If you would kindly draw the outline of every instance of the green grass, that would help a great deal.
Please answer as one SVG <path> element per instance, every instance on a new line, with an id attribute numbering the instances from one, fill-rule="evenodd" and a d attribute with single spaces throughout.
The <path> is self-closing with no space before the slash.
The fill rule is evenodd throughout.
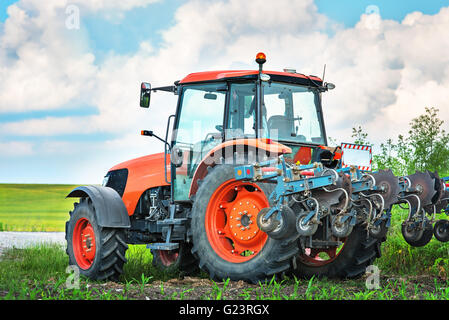
<path id="1" fill-rule="evenodd" d="M 240 288 L 238 294 L 238 299 L 397 299 L 418 297 L 422 299 L 446 299 L 449 294 L 449 285 L 445 282 L 449 277 L 449 243 L 442 243 L 434 239 L 424 247 L 418 248 L 410 247 L 404 240 L 401 233 L 401 223 L 405 217 L 405 211 L 395 207 L 393 214 L 392 225 L 388 233 L 387 241 L 382 244 L 382 257 L 374 262 L 383 275 L 394 275 L 395 281 L 386 281 L 380 290 L 366 290 L 363 281 L 355 282 L 341 282 L 314 279 L 306 280 L 288 279 L 284 281 L 271 281 L 256 287 Z M 162 273 L 151 266 L 152 256 L 145 246 L 131 246 L 127 252 L 128 263 L 124 267 L 124 273 L 121 278 L 121 292 L 104 291 L 100 284 L 93 283 L 86 279 L 82 282 L 84 287 L 77 291 L 68 291 L 63 285 L 67 278 L 66 268 L 69 260 L 61 247 L 49 246 L 42 246 L 23 250 L 15 249 L 7 251 L 0 263 L 0 297 L 13 298 L 29 298 L 94 299 L 145 298 L 147 286 L 159 281 L 157 299 L 177 299 L 189 297 L 195 290 L 188 286 L 176 290 L 170 289 L 166 282 L 176 278 L 180 275 Z M 0 231 L 64 231 L 65 222 L 68 218 L 68 212 L 73 209 L 73 200 L 64 198 L 76 185 L 26 185 L 0 184 Z M 236 294 L 225 280 L 223 283 L 211 283 L 209 291 L 203 292 L 201 298 L 206 299 L 225 299 L 231 291 Z M 432 289 L 421 288 L 420 281 L 409 283 L 396 279 L 403 277 L 421 277 L 426 276 L 437 279 L 442 283 L 432 284 Z M 207 275 L 203 274 L 201 278 L 208 279 Z M 439 218 L 447 218 L 443 215 Z"/>
<path id="2" fill-rule="evenodd" d="M 401 231 L 401 223 L 406 217 L 406 212 L 397 207 L 392 210 L 392 222 L 387 235 L 387 241 L 382 243 L 382 257 L 376 260 L 375 263 L 381 270 L 381 272 L 385 272 L 403 275 L 413 275 L 430 274 L 447 278 L 449 277 L 449 243 L 443 243 L 433 238 L 428 244 L 423 247 L 415 247 L 409 246 L 403 238 Z M 444 213 L 436 216 L 436 220 L 448 218 Z"/>
<path id="3" fill-rule="evenodd" d="M 110 300 L 133 299 L 182 300 L 186 299 L 211 300 L 359 300 L 449 300 L 449 280 L 433 277 L 401 277 L 386 274 L 382 275 L 379 289 L 366 289 L 364 278 L 357 280 L 302 279 L 288 278 L 277 280 L 273 278 L 257 285 L 244 284 L 226 279 L 222 282 L 209 281 L 205 275 L 190 282 L 181 279 L 179 274 L 165 275 L 154 269 L 151 264 L 151 255 L 145 246 L 130 246 L 127 256 L 129 262 L 119 282 L 96 282 L 80 276 L 79 286 L 75 288 L 67 287 L 71 282 L 70 273 L 67 272 L 68 259 L 63 247 L 56 245 L 42 245 L 24 249 L 8 249 L 0 261 L 0 300 L 36 300 Z"/>
<path id="4" fill-rule="evenodd" d="M 68 212 L 73 209 L 73 205 L 74 199 L 65 199 L 66 195 L 77 186 L 71 185 L 53 185 L 31 184 L 0 184 L 0 231 L 65 231 L 65 223 L 68 219 Z"/>

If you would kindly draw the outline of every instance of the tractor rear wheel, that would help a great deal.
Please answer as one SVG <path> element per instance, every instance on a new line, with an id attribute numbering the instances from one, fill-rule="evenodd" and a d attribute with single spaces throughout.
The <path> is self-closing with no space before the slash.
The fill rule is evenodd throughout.
<path id="1" fill-rule="evenodd" d="M 66 223 L 66 235 L 67 247 L 66 251 L 69 257 L 69 265 L 74 265 L 78 267 L 81 274 L 91 279 L 98 280 L 104 280 L 106 279 L 117 280 L 123 271 L 123 266 L 126 262 L 125 253 L 128 247 L 125 241 L 125 231 L 121 228 L 109 228 L 98 226 L 94 211 L 95 209 L 90 198 L 82 198 L 79 203 L 74 204 L 75 209 L 70 212 L 70 219 Z"/>
<path id="2" fill-rule="evenodd" d="M 292 259 L 297 253 L 299 249 L 296 244 L 297 234 L 283 240 L 276 240 L 271 238 L 264 232 L 260 230 L 257 224 L 257 216 L 262 209 L 270 206 L 268 199 L 273 187 L 266 184 L 238 181 L 234 179 L 234 167 L 230 165 L 215 165 L 209 172 L 202 182 L 196 194 L 192 210 L 191 230 L 193 247 L 192 252 L 198 260 L 200 268 L 208 272 L 212 279 L 222 280 L 228 278 L 232 280 L 243 280 L 254 283 L 265 280 L 290 269 Z"/>
<path id="3" fill-rule="evenodd" d="M 296 276 L 308 278 L 313 276 L 317 277 L 338 278 L 342 279 L 347 278 L 356 278 L 361 276 L 366 273 L 366 268 L 373 263 L 375 259 L 381 256 L 380 244 L 386 238 L 379 240 L 367 235 L 366 228 L 360 225 L 356 225 L 348 237 L 339 240 L 344 243 L 339 247 L 333 247 L 325 249 L 306 249 L 296 257 L 296 267 L 293 272 Z"/>

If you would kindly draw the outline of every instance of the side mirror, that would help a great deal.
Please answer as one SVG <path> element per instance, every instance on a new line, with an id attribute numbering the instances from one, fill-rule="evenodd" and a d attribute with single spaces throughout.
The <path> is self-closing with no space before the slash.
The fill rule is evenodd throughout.
<path id="1" fill-rule="evenodd" d="M 145 108 L 149 108 L 150 103 L 151 89 L 151 85 L 152 84 L 143 82 L 141 85 L 140 102 L 140 107 Z"/>
<path id="2" fill-rule="evenodd" d="M 331 83 L 325 83 L 325 86 L 327 90 L 331 90 L 335 89 L 336 85 L 335 87 L 335 84 Z"/>

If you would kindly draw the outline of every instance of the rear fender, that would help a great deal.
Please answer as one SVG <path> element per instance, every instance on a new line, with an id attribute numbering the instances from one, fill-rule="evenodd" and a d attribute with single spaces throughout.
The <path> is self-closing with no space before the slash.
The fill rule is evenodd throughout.
<path id="1" fill-rule="evenodd" d="M 189 194 L 189 198 L 196 194 L 198 187 L 197 181 L 204 178 L 207 174 L 208 167 L 212 167 L 219 163 L 222 158 L 232 157 L 236 153 L 240 154 L 247 153 L 255 155 L 265 155 L 269 157 L 276 157 L 282 154 L 287 154 L 292 152 L 291 148 L 268 139 L 237 139 L 233 140 L 227 141 L 218 145 L 208 152 L 208 153 L 200 163 L 197 168 L 194 174 L 190 188 Z"/>
<path id="2" fill-rule="evenodd" d="M 98 186 L 94 186 L 81 186 L 76 188 L 69 193 L 66 198 L 82 198 L 86 197 L 90 198 L 95 209 L 95 215 L 98 225 L 102 227 L 121 228 L 130 228 L 130 221 L 127 210 L 119 194 L 113 189 L 109 187 Z"/>

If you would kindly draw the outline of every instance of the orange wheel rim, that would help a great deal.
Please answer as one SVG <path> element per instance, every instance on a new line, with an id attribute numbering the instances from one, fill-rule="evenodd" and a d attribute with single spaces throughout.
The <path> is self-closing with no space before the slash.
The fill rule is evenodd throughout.
<path id="1" fill-rule="evenodd" d="M 95 257 L 96 250 L 95 233 L 93 228 L 89 220 L 85 218 L 80 218 L 76 223 L 73 233 L 73 240 L 72 238 L 74 255 L 77 263 L 80 268 L 85 270 L 91 267 Z"/>
<path id="2" fill-rule="evenodd" d="M 256 220 L 260 210 L 269 206 L 268 200 L 264 192 L 255 184 L 238 182 L 233 179 L 222 184 L 212 195 L 207 208 L 205 220 L 205 226 L 208 239 L 211 246 L 218 255 L 225 260 L 234 263 L 241 263 L 252 259 L 262 250 L 268 238 L 267 234 L 263 232 L 258 228 Z"/>

